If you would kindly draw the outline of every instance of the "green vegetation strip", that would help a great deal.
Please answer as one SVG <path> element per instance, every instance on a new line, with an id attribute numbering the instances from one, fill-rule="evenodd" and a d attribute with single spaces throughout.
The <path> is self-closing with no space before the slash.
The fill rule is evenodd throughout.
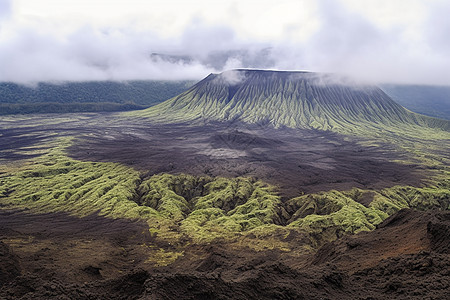
<path id="1" fill-rule="evenodd" d="M 101 163 L 77 161 L 69 158 L 64 154 L 64 147 L 69 142 L 65 141 L 60 147 L 52 148 L 49 152 L 21 166 L 7 166 L 0 167 L 0 202 L 7 207 L 29 208 L 36 212 L 51 212 L 64 211 L 80 216 L 85 216 L 97 212 L 101 215 L 113 217 L 134 218 L 141 218 L 152 212 L 151 208 L 141 207 L 131 201 L 135 187 L 139 180 L 139 173 L 130 168 L 115 163 Z"/>
<path id="2" fill-rule="evenodd" d="M 0 203 L 3 209 L 14 208 L 31 209 L 32 213 L 65 212 L 79 216 L 85 216 L 94 213 L 111 218 L 124 218 L 146 220 L 154 238 L 180 246 L 186 243 L 207 243 L 217 239 L 234 240 L 238 238 L 251 239 L 245 246 L 257 249 L 276 248 L 290 250 L 285 240 L 291 232 L 302 233 L 306 238 L 308 247 L 315 248 L 328 241 L 332 241 L 345 234 L 371 230 L 390 215 L 403 208 L 450 210 L 450 177 L 447 173 L 436 179 L 434 184 L 421 188 L 406 186 L 397 186 L 376 191 L 353 189 L 349 191 L 332 191 L 303 195 L 282 203 L 274 186 L 249 178 L 217 178 L 162 174 L 142 180 L 139 173 L 131 168 L 115 163 L 103 163 L 78 161 L 67 157 L 63 150 L 70 142 L 66 140 L 58 146 L 50 149 L 46 154 L 18 166 L 10 165 L 0 166 Z M 160 248 L 158 254 L 162 257 L 179 257 L 177 253 L 162 253 Z"/>

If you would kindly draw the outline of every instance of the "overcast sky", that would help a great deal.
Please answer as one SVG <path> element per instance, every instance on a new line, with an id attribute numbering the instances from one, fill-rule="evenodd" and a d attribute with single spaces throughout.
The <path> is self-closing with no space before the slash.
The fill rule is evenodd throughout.
<path id="1" fill-rule="evenodd" d="M 43 81 L 165 79 L 201 79 L 210 73 L 239 67 L 343 73 L 365 81 L 450 85 L 450 0 L 238 0 L 127 0 L 123 1 L 105 0 L 0 0 L 0 81 L 29 82 Z"/>

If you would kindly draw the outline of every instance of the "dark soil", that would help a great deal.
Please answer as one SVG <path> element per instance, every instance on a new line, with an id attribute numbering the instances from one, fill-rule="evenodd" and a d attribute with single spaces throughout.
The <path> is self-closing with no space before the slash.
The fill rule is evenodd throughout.
<path id="1" fill-rule="evenodd" d="M 0 147 L 0 160 L 9 161 L 31 157 L 35 155 L 31 150 L 45 141 L 51 136 L 78 136 L 77 141 L 68 149 L 71 157 L 82 160 L 118 162 L 134 167 L 148 176 L 160 173 L 203 175 L 232 177 L 241 176 L 253 177 L 279 186 L 282 196 L 291 197 L 304 193 L 323 191 L 334 189 L 344 190 L 356 187 L 378 189 L 395 185 L 421 185 L 421 181 L 424 177 L 424 167 L 413 164 L 399 164 L 392 161 L 398 159 L 403 161 L 408 154 L 400 152 L 391 145 L 381 144 L 369 147 L 362 146 L 356 138 L 351 139 L 335 133 L 311 130 L 300 130 L 284 128 L 276 129 L 266 126 L 231 123 L 212 123 L 204 125 L 170 124 L 151 124 L 141 120 L 131 120 L 118 118 L 111 114 L 87 114 L 75 117 L 72 115 L 49 118 L 44 115 L 31 117 L 25 120 L 6 122 L 0 122 L 0 133 L 2 140 Z M 25 147 L 30 151 L 16 150 Z"/>
<path id="2" fill-rule="evenodd" d="M 8 245 L 0 241 L 0 287 L 8 283 L 13 280 L 20 275 L 20 267 L 18 258 L 12 251 Z"/>
<path id="3" fill-rule="evenodd" d="M 152 239 L 146 223 L 106 218 L 96 215 L 79 218 L 62 213 L 34 214 L 28 211 L 0 211 L 0 299 L 309 299 L 447 299 L 450 292 L 450 212 L 403 210 L 386 220 L 373 231 L 345 237 L 324 246 L 315 254 L 294 255 L 280 250 L 256 251 L 246 247 L 218 242 L 207 245 L 184 244 L 183 255 L 168 267 L 156 267 L 148 262 L 147 246 L 168 247 Z M 163 172 L 218 176 L 252 176 L 278 185 L 282 194 L 287 197 L 306 192 L 356 187 L 379 188 L 401 184 L 420 185 L 424 170 L 418 165 L 395 164 L 392 160 L 406 157 L 391 146 L 363 147 L 358 142 L 333 133 L 307 130 L 275 129 L 266 127 L 216 124 L 199 126 L 146 124 L 138 120 L 118 120 L 113 114 L 55 117 L 35 116 L 22 120 L 0 121 L 0 161 L 12 161 L 36 155 L 31 151 L 51 136 L 79 136 L 69 151 L 72 157 L 85 160 L 121 162 L 139 169 L 147 176 Z M 300 250 L 304 242 L 302 236 L 294 236 L 288 243 Z M 360 201 L 367 206 L 372 201 L 369 197 Z"/>
<path id="4" fill-rule="evenodd" d="M 217 243 L 206 246 L 187 246 L 183 257 L 166 267 L 154 267 L 145 263 L 145 253 L 141 250 L 143 243 L 151 243 L 151 239 L 146 233 L 146 224 L 121 220 L 110 220 L 94 215 L 81 219 L 62 214 L 34 215 L 18 211 L 0 212 L 0 274 L 2 281 L 0 299 L 446 299 L 450 288 L 450 212 L 402 210 L 384 222 L 374 231 L 345 237 L 321 248 L 317 253 L 295 258 L 279 250 L 254 251 L 247 248 L 235 249 L 226 244 Z"/>
<path id="5" fill-rule="evenodd" d="M 368 147 L 361 146 L 358 140 L 350 140 L 335 133 L 310 130 L 278 129 L 249 125 L 241 126 L 231 124 L 210 124 L 202 126 L 189 126 L 185 124 L 169 125 L 145 125 L 129 127 L 106 128 L 104 133 L 96 133 L 81 138 L 68 150 L 71 156 L 79 160 L 121 162 L 144 172 L 148 176 L 160 173 L 203 175 L 233 177 L 239 176 L 254 177 L 278 186 L 281 194 L 287 198 L 301 194 L 335 189 L 346 190 L 354 187 L 379 189 L 401 184 L 419 186 L 424 175 L 423 167 L 418 165 L 393 163 L 393 159 L 404 159 L 406 153 L 399 153 L 393 146 L 383 145 Z"/>

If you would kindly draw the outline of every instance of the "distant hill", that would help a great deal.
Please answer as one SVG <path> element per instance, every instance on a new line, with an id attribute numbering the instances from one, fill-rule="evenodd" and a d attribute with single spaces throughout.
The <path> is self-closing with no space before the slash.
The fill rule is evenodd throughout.
<path id="1" fill-rule="evenodd" d="M 324 130 L 335 130 L 361 127 L 363 125 L 376 126 L 380 125 L 387 126 L 402 124 L 410 124 L 437 127 L 448 130 L 450 122 L 431 118 L 409 112 L 400 105 L 395 102 L 378 87 L 366 85 L 355 85 L 335 76 L 306 72 L 269 71 L 261 70 L 235 70 L 217 74 L 211 74 L 188 90 L 173 98 L 149 109 L 137 112 L 136 115 L 162 118 L 174 120 L 218 120 L 223 121 L 238 120 L 249 123 L 270 124 L 276 127 L 286 126 L 296 128 L 312 128 Z"/>
<path id="2" fill-rule="evenodd" d="M 445 119 L 450 120 L 450 86 L 436 86 L 414 85 L 382 85 L 381 88 L 398 103 L 410 110 L 414 112 Z"/>
<path id="3" fill-rule="evenodd" d="M 29 113 L 64 112 L 95 111 L 110 111 L 140 109 L 146 108 L 152 106 L 179 94 L 183 92 L 195 83 L 192 81 L 136 81 L 122 82 L 100 81 L 98 82 L 73 82 L 60 84 L 46 83 L 39 83 L 35 86 L 28 86 L 11 83 L 0 83 L 0 114 Z"/>

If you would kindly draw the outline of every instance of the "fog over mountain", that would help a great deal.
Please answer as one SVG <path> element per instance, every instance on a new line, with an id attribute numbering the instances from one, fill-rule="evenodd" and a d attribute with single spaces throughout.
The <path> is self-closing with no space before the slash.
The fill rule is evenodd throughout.
<path id="1" fill-rule="evenodd" d="M 334 0 L 272 1 L 212 1 L 199 0 L 182 3 L 170 0 L 109 2 L 104 0 L 90 1 L 62 1 L 0 0 L 0 80 L 27 83 L 42 81 L 129 80 L 148 79 L 201 79 L 210 73 L 235 68 L 255 68 L 343 73 L 370 82 L 449 85 L 450 67 L 449 50 L 450 22 L 446 14 L 450 9 L 450 3 L 444 0 L 378 1 Z"/>

